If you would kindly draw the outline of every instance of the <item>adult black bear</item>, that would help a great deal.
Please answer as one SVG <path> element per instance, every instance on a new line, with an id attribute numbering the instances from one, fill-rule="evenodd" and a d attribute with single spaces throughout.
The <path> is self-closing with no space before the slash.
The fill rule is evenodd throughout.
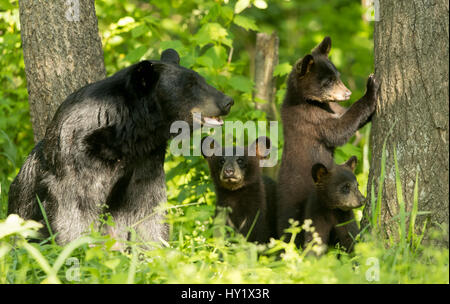
<path id="1" fill-rule="evenodd" d="M 313 180 L 310 174 L 312 166 L 316 163 L 321 163 L 328 167 L 333 165 L 333 155 L 335 147 L 345 144 L 355 132 L 370 120 L 376 106 L 378 85 L 372 74 L 369 78 L 365 95 L 348 109 L 342 107 L 335 102 L 349 99 L 351 93 L 340 80 L 340 75 L 328 57 L 331 46 L 331 39 L 327 36 L 312 52 L 297 62 L 289 76 L 287 84 L 287 90 L 281 110 L 284 136 L 284 145 L 278 181 L 277 228 L 280 237 L 288 226 L 289 217 L 296 219 L 300 217 L 301 203 L 305 201 L 309 194 L 314 188 Z"/>
<path id="2" fill-rule="evenodd" d="M 250 151 L 254 152 L 254 156 L 249 155 L 248 147 L 243 147 L 244 155 L 240 156 L 236 153 L 239 149 L 235 147 L 230 147 L 231 152 L 225 155 L 226 148 L 221 148 L 219 144 L 209 137 L 207 137 L 201 142 L 207 145 L 213 146 L 213 150 L 222 152 L 210 156 L 203 154 L 208 162 L 211 174 L 215 187 L 217 200 L 216 207 L 231 207 L 232 211 L 229 217 L 232 225 L 241 233 L 246 236 L 254 222 L 254 226 L 248 238 L 249 241 L 255 241 L 261 243 L 268 242 L 271 237 L 276 237 L 275 207 L 276 199 L 276 184 L 273 180 L 266 176 L 262 176 L 260 165 L 260 159 L 265 158 L 270 151 L 270 139 L 262 136 L 258 138 L 250 147 Z M 207 138 L 210 143 L 206 142 Z"/>
<path id="3" fill-rule="evenodd" d="M 315 191 L 312 191 L 303 207 L 301 222 L 307 219 L 312 220 L 312 224 L 325 247 L 333 247 L 338 243 L 345 248 L 349 253 L 353 248 L 354 239 L 359 232 L 352 209 L 354 209 L 362 206 L 365 200 L 364 196 L 360 193 L 355 175 L 353 173 L 356 167 L 357 159 L 354 155 L 345 163 L 341 165 L 334 165 L 329 169 L 321 163 L 317 163 L 312 167 L 311 174 L 315 183 Z M 301 232 L 301 242 L 303 246 L 309 243 L 313 239 L 312 232 Z"/>
<path id="4" fill-rule="evenodd" d="M 168 228 L 162 222 L 165 212 L 158 212 L 158 205 L 166 201 L 165 178 L 163 166 L 167 142 L 170 137 L 169 129 L 172 122 L 182 120 L 192 124 L 192 112 L 200 112 L 203 116 L 215 120 L 218 116 L 228 114 L 233 100 L 206 83 L 196 72 L 179 66 L 179 57 L 176 51 L 170 49 L 163 52 L 160 61 L 142 61 L 122 70 L 103 80 L 86 86 L 73 93 L 61 104 L 48 127 L 45 136 L 34 148 L 10 187 L 8 213 L 16 213 L 27 219 L 42 220 L 42 215 L 36 200 L 37 195 L 46 211 L 52 230 L 57 233 L 57 241 L 62 244 L 69 242 L 88 230 L 91 223 L 97 223 L 101 214 L 108 212 L 113 216 L 116 226 L 107 228 L 109 233 L 120 239 L 128 239 L 127 227 L 139 223 L 135 228 L 142 241 L 156 241 L 167 238 Z"/>

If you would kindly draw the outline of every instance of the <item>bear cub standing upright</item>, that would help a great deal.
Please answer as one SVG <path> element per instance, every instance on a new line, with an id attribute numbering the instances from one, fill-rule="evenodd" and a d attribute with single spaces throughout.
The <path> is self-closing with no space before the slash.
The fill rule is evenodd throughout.
<path id="1" fill-rule="evenodd" d="M 276 183 L 270 178 L 266 176 L 262 176 L 260 165 L 260 159 L 265 158 L 270 152 L 270 139 L 263 136 L 256 139 L 249 150 L 247 146 L 243 148 L 244 155 L 240 156 L 236 156 L 236 151 L 242 150 L 242 148 L 230 147 L 233 151 L 229 154 L 224 152 L 229 148 L 221 148 L 219 144 L 210 137 L 206 137 L 202 142 L 202 147 L 204 144 L 212 146 L 214 151 L 222 151 L 209 156 L 203 154 L 208 162 L 212 178 L 215 186 L 217 200 L 216 207 L 231 207 L 232 211 L 229 216 L 229 220 L 234 227 L 246 237 L 256 218 L 255 224 L 248 238 L 249 241 L 263 243 L 268 242 L 270 238 L 276 236 L 275 210 L 276 194 Z M 249 154 L 250 149 L 255 156 Z"/>
<path id="2" fill-rule="evenodd" d="M 351 93 L 340 80 L 340 74 L 328 57 L 331 46 L 331 39 L 327 36 L 314 50 L 296 63 L 289 76 L 287 83 L 287 89 L 281 110 L 284 136 L 284 146 L 278 180 L 277 226 L 279 237 L 283 234 L 285 228 L 289 226 L 288 222 L 289 218 L 299 218 L 302 207 L 301 203 L 305 201 L 310 193 L 314 188 L 314 183 L 310 174 L 312 166 L 316 163 L 321 163 L 328 168 L 334 164 L 333 157 L 334 149 L 346 143 L 356 131 L 370 121 L 376 106 L 378 85 L 372 74 L 367 81 L 366 92 L 364 96 L 347 109 L 340 106 L 337 102 L 350 99 Z"/>
<path id="3" fill-rule="evenodd" d="M 311 168 L 311 173 L 315 183 L 315 190 L 310 193 L 303 210 L 301 220 L 302 224 L 307 219 L 312 220 L 312 224 L 322 241 L 323 245 L 334 247 L 338 243 L 345 248 L 348 252 L 352 251 L 354 239 L 359 232 L 352 209 L 354 209 L 362 206 L 365 200 L 364 196 L 360 193 L 356 178 L 353 172 L 356 168 L 357 158 L 353 155 L 347 162 L 341 165 L 334 165 L 329 169 L 321 163 L 316 164 Z M 300 235 L 303 247 L 313 240 L 311 232 L 302 232 Z"/>

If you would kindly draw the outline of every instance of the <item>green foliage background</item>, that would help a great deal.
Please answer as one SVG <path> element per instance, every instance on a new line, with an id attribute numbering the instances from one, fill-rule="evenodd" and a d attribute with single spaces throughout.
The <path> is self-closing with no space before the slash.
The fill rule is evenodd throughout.
<path id="1" fill-rule="evenodd" d="M 255 43 L 256 32 L 277 32 L 280 39 L 279 62 L 274 74 L 277 78 L 277 106 L 281 104 L 284 95 L 286 77 L 295 61 L 306 54 L 327 35 L 333 39 L 331 59 L 342 74 L 343 81 L 354 92 L 347 106 L 363 95 L 367 77 L 373 70 L 373 23 L 364 20 L 360 0 L 319 0 L 311 1 L 277 0 L 270 1 L 254 0 L 209 0 L 129 1 L 105 0 L 96 2 L 96 9 L 103 45 L 106 70 L 109 75 L 143 58 L 158 59 L 162 50 L 171 47 L 181 54 L 181 64 L 198 72 L 212 85 L 234 98 L 235 104 L 226 120 L 265 120 L 265 113 L 254 109 L 252 98 Z M 448 282 L 448 251 L 413 244 L 409 247 L 385 249 L 385 242 L 368 233 L 365 242 L 358 245 L 355 256 L 335 257 L 339 251 L 333 251 L 321 259 L 309 259 L 288 240 L 275 240 L 268 246 L 247 243 L 242 236 L 232 234 L 227 238 L 215 237 L 214 232 L 217 227 L 227 228 L 213 220 L 215 196 L 206 162 L 200 157 L 176 157 L 168 153 L 165 162 L 168 197 L 168 221 L 171 225 L 171 240 L 153 250 L 144 250 L 132 244 L 133 252 L 129 254 L 107 250 L 112 243 L 93 233 L 97 241 L 101 239 L 104 245 L 91 248 L 83 244 L 71 254 L 81 261 L 81 282 L 103 283 L 120 282 L 145 282 L 159 283 L 176 282 L 223 282 L 227 283 L 252 282 L 268 283 L 285 282 L 368 282 L 365 273 L 369 256 L 380 259 L 381 282 Z M 33 145 L 21 44 L 17 1 L 0 0 L 0 180 L 1 184 L 0 219 L 6 217 L 8 188 Z M 6 236 L 0 248 L 0 283 L 53 281 L 53 277 L 23 243 L 13 251 L 5 240 L 12 236 Z M 336 151 L 335 160 L 339 164 L 352 155 L 358 155 L 357 177 L 364 194 L 366 189 L 369 159 L 368 144 L 370 125 L 360 131 L 360 136 Z M 50 242 L 30 245 L 39 249 L 45 261 L 54 266 L 62 248 Z M 56 270 L 56 280 L 68 282 L 64 275 L 70 265 L 65 265 Z M 278 145 L 280 157 L 283 145 L 281 130 Z M 425 271 L 427 266 L 436 271 Z M 141 259 L 135 259 L 139 250 Z"/>

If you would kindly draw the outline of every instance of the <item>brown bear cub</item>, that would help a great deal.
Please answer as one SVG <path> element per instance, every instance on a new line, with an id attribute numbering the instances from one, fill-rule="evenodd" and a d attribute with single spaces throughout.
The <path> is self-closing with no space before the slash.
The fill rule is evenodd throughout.
<path id="1" fill-rule="evenodd" d="M 268 177 L 262 175 L 260 164 L 260 160 L 266 157 L 270 152 L 271 143 L 269 138 L 263 136 L 258 138 L 250 147 L 239 147 L 221 148 L 219 144 L 210 137 L 203 138 L 202 144 L 210 145 L 214 149 L 214 154 L 209 156 L 203 153 L 204 157 L 207 159 L 211 174 L 215 187 L 217 200 L 216 207 L 230 207 L 232 211 L 228 219 L 232 226 L 246 237 L 252 226 L 254 224 L 247 241 L 262 243 L 268 242 L 270 238 L 276 236 L 276 217 L 274 216 L 276 199 L 276 183 Z M 239 150 L 243 151 L 244 156 L 236 156 Z M 204 142 L 208 139 L 209 143 Z"/>
<path id="2" fill-rule="evenodd" d="M 315 185 L 315 190 L 310 193 L 303 210 L 301 218 L 302 223 L 307 219 L 312 220 L 312 225 L 326 247 L 333 247 L 338 243 L 350 253 L 353 248 L 353 242 L 359 231 L 352 209 L 360 207 L 364 204 L 365 199 L 358 189 L 358 184 L 355 176 L 353 172 L 356 168 L 357 158 L 353 155 L 347 162 L 341 165 L 334 165 L 329 169 L 321 163 L 317 163 L 312 167 L 311 172 Z M 311 232 L 301 232 L 300 237 L 303 247 L 310 243 L 313 237 Z"/>
<path id="3" fill-rule="evenodd" d="M 372 74 L 367 81 L 366 92 L 364 96 L 347 109 L 340 106 L 337 102 L 350 99 L 351 93 L 340 80 L 340 74 L 328 57 L 331 46 L 331 39 L 327 37 L 314 50 L 296 63 L 288 78 L 286 95 L 281 109 L 284 137 L 284 146 L 278 180 L 277 229 L 280 237 L 289 225 L 288 218 L 298 218 L 302 209 L 301 202 L 305 202 L 309 194 L 314 187 L 314 182 L 310 174 L 312 166 L 317 163 L 321 163 L 326 167 L 331 167 L 333 163 L 333 154 L 336 147 L 343 145 L 353 136 L 356 131 L 370 121 L 376 106 L 378 85 Z"/>

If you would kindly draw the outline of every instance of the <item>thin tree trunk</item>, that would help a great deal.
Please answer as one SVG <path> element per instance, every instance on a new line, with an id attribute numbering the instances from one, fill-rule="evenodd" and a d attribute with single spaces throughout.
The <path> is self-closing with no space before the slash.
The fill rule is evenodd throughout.
<path id="1" fill-rule="evenodd" d="M 269 120 L 277 120 L 277 112 L 275 102 L 276 85 L 273 75 L 274 68 L 278 65 L 278 55 L 279 39 L 276 33 L 269 35 L 265 33 L 257 33 L 256 41 L 255 64 L 255 92 L 254 97 L 256 109 L 266 112 L 267 118 Z"/>
<path id="2" fill-rule="evenodd" d="M 371 197 L 371 186 L 373 182 L 376 197 L 378 192 L 381 160 L 383 142 L 387 136 L 390 128 L 395 123 L 392 134 L 387 138 L 386 153 L 387 158 L 385 179 L 383 187 L 381 213 L 381 222 L 387 234 L 395 239 L 397 235 L 396 224 L 392 218 L 399 214 L 395 181 L 394 148 L 396 149 L 403 193 L 407 212 L 411 212 L 413 201 L 413 193 L 416 174 L 418 171 L 419 185 L 419 211 L 429 211 L 433 213 L 429 216 L 431 226 L 448 226 L 449 220 L 449 92 L 448 88 L 449 72 L 449 6 L 448 1 L 420 1 L 416 0 L 406 1 L 380 0 L 380 20 L 375 22 L 374 42 L 375 52 L 375 73 L 381 84 L 379 104 L 373 120 L 371 134 L 372 156 L 368 187 L 368 197 Z M 418 216 L 416 227 L 421 227 L 426 216 Z M 442 244 L 448 246 L 448 229 Z M 370 216 L 370 208 L 366 208 L 366 212 Z"/>
<path id="3" fill-rule="evenodd" d="M 106 74 L 103 59 L 102 43 L 98 33 L 97 19 L 95 11 L 94 0 L 54 0 L 50 1 L 36 0 L 19 0 L 21 31 L 30 108 L 31 119 L 34 131 L 34 138 L 36 143 L 43 138 L 46 128 L 58 107 L 66 97 L 77 89 L 87 84 L 104 78 Z"/>
<path id="4" fill-rule="evenodd" d="M 273 76 L 274 69 L 278 64 L 278 57 L 279 39 L 275 32 L 271 35 L 264 33 L 257 33 L 255 55 L 255 69 L 254 73 L 255 85 L 255 92 L 253 97 L 255 104 L 255 108 L 265 112 L 268 121 L 276 121 L 278 116 L 277 112 L 275 96 L 276 92 L 276 80 Z M 273 178 L 277 176 L 278 165 L 275 166 L 263 168 L 263 173 Z"/>

